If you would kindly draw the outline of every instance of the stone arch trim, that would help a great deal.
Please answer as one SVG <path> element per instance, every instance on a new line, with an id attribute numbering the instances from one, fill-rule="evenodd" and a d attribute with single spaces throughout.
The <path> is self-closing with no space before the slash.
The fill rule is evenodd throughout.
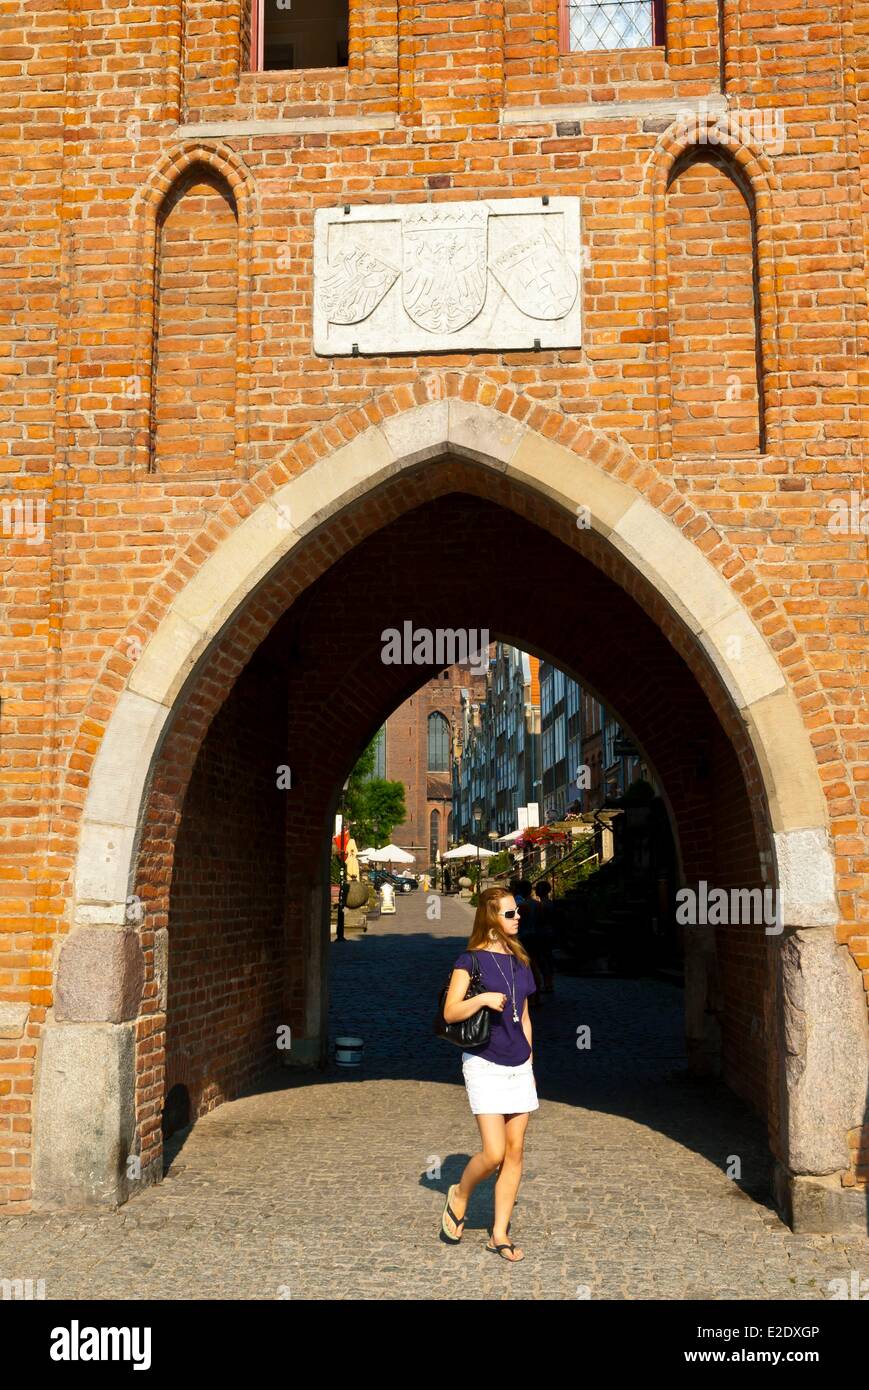
<path id="1" fill-rule="evenodd" d="M 74 885 L 76 926 L 123 924 L 150 773 L 179 695 L 191 673 L 266 576 L 335 514 L 397 474 L 445 456 L 461 456 L 574 514 L 587 507 L 595 542 L 618 554 L 661 595 L 724 686 L 752 745 L 763 777 L 787 924 L 805 927 L 839 922 L 826 805 L 816 757 L 792 683 L 799 655 L 780 615 L 714 531 L 670 486 L 656 479 L 646 490 L 640 465 L 610 440 L 512 393 L 470 380 L 466 391 L 427 398 L 424 387 L 402 389 L 334 421 L 295 446 L 288 459 L 263 471 L 217 514 L 153 591 L 137 625 L 143 651 L 136 662 L 120 642 L 111 654 L 81 729 L 76 760 L 90 762 L 90 780 L 80 835 Z"/>
<path id="2" fill-rule="evenodd" d="M 769 156 L 733 132 L 730 125 L 731 117 L 707 113 L 677 121 L 662 134 L 646 168 L 644 192 L 652 211 L 653 306 L 658 388 L 659 454 L 662 459 L 672 458 L 672 378 L 670 357 L 666 236 L 666 198 L 672 174 L 682 156 L 691 150 L 707 148 L 720 151 L 751 188 L 754 206 L 759 305 L 761 362 L 763 367 L 762 396 L 767 451 L 782 447 L 777 281 L 776 277 L 773 205 L 779 182 Z M 709 139 L 708 132 L 715 130 L 715 140 Z M 741 112 L 736 111 L 737 129 Z"/>
<path id="3" fill-rule="evenodd" d="M 149 466 L 154 337 L 156 330 L 156 265 L 159 213 L 174 186 L 189 168 L 199 165 L 211 170 L 227 185 L 234 202 L 238 223 L 238 265 L 235 428 L 235 464 L 242 462 L 248 435 L 248 401 L 251 366 L 251 265 L 256 189 L 252 175 L 236 152 L 223 143 L 211 144 L 189 141 L 163 154 L 131 205 L 141 270 L 136 339 L 136 375 L 141 383 L 134 435 L 134 467 L 143 473 Z"/>

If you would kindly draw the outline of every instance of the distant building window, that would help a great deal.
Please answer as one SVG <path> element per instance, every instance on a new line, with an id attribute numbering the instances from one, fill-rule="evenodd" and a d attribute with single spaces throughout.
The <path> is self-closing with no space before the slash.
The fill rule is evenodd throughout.
<path id="1" fill-rule="evenodd" d="M 566 751 L 565 720 L 564 716 L 560 716 L 554 723 L 554 758 L 556 762 L 560 762 L 565 756 Z"/>
<path id="2" fill-rule="evenodd" d="M 447 719 L 441 713 L 434 713 L 429 716 L 428 723 L 428 771 L 447 771 L 449 767 L 450 729 Z"/>
<path id="3" fill-rule="evenodd" d="M 386 779 L 386 726 L 384 725 L 378 732 L 376 736 L 374 767 L 371 774 L 373 778 L 382 779 Z"/>
<path id="4" fill-rule="evenodd" d="M 438 810 L 432 810 L 430 817 L 430 861 L 434 865 L 439 850 L 440 814 Z"/>
<path id="5" fill-rule="evenodd" d="M 250 0 L 250 66 L 252 71 L 284 71 L 298 69 L 314 69 L 347 66 L 349 49 L 349 0 Z"/>
<path id="6" fill-rule="evenodd" d="M 665 0 L 560 0 L 560 45 L 563 52 L 580 52 L 657 46 L 664 44 L 665 14 Z"/>

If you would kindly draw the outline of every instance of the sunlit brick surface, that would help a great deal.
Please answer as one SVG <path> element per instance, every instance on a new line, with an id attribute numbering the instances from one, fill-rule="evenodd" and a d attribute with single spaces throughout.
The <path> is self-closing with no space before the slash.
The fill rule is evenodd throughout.
<path id="1" fill-rule="evenodd" d="M 866 441 L 866 262 L 869 228 L 869 0 L 838 0 L 822 9 L 739 0 L 668 0 L 667 47 L 560 55 L 556 0 L 403 4 L 352 0 L 348 68 L 254 75 L 244 69 L 245 5 L 198 0 L 77 8 L 42 0 L 9 14 L 1 63 L 7 113 L 0 152 L 3 202 L 0 489 L 33 505 L 34 530 L 2 535 L 0 770 L 0 998 L 30 1010 L 25 1028 L 0 1037 L 0 1209 L 24 1209 L 30 1201 L 35 1059 L 53 994 L 58 944 L 71 927 L 72 877 L 95 754 L 144 644 L 205 560 L 275 490 L 367 429 L 429 400 L 466 399 L 527 425 L 629 484 L 710 559 L 776 655 L 812 742 L 829 825 L 839 907 L 838 937 L 869 982 L 869 918 L 866 533 L 830 530 L 831 503 L 862 496 Z M 328 359 L 311 352 L 313 211 L 324 206 L 549 195 L 582 199 L 584 340 L 576 351 Z M 638 574 L 593 535 L 582 540 L 584 562 L 624 597 L 622 663 L 601 671 L 601 694 L 660 745 L 674 818 L 685 827 L 687 854 L 714 841 L 737 874 L 756 873 L 770 830 L 757 761 L 705 654 Z M 152 893 L 141 936 L 150 967 L 156 922 L 166 924 L 176 834 L 200 745 L 255 649 L 320 576 L 380 526 L 433 499 L 425 469 L 390 493 L 364 497 L 319 536 L 232 621 L 177 706 L 157 770 L 136 872 Z M 523 491 L 486 480 L 483 492 L 541 529 L 548 544 L 541 569 L 508 581 L 535 602 L 521 633 L 504 617 L 501 631 L 531 647 L 551 620 L 550 650 L 587 680 L 599 657 L 573 638 L 591 629 L 576 569 L 554 590 L 543 585 L 554 537 L 566 543 L 574 523 Z M 332 685 L 297 689 L 294 757 L 323 752 L 314 805 L 326 815 L 325 779 L 342 775 L 362 739 L 410 690 L 365 688 L 347 717 L 356 735 L 331 758 L 335 725 L 321 710 L 357 676 L 353 636 L 337 637 L 333 610 L 301 652 L 331 659 Z M 762 954 L 723 946 L 730 1070 L 775 1130 L 777 1048 L 767 1048 Z M 139 1021 L 137 1107 L 153 1158 L 166 1079 L 164 1041 L 149 977 Z M 722 778 L 711 797 L 697 787 L 682 710 L 702 706 Z M 637 627 L 647 621 L 690 676 L 657 685 L 637 658 Z M 417 592 L 417 559 L 390 573 L 394 593 L 417 597 L 435 623 L 455 623 L 433 584 Z M 295 964 L 303 949 L 288 919 L 284 1005 L 303 1010 Z M 303 835 L 306 879 L 288 859 L 287 900 L 303 900 L 320 871 Z M 869 1152 L 857 1125 L 843 1185 L 866 1183 Z M 261 810 L 236 797 L 240 819 L 222 832 L 235 851 Z M 730 114 L 752 119 L 709 140 L 723 86 Z M 451 565 L 460 576 L 478 538 L 457 530 Z M 244 1076 L 262 1042 L 247 1034 L 232 1065 Z M 192 838 L 211 787 L 200 778 L 190 802 Z M 249 945 L 273 905 L 264 882 Z M 614 651 L 618 622 L 601 623 L 600 642 Z M 474 493 L 469 471 L 457 470 L 454 490 Z M 266 131 L 250 121 L 309 121 Z M 217 773 L 216 805 L 234 804 Z"/>

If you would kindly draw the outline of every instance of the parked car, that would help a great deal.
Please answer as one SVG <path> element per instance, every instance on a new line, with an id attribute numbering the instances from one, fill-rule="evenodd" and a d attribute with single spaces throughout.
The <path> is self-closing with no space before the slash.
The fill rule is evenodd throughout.
<path id="1" fill-rule="evenodd" d="M 376 890 L 380 887 L 382 883 L 387 882 L 392 883 L 397 890 L 406 893 L 418 889 L 419 885 L 416 879 L 412 875 L 383 869 L 376 869 L 371 872 L 370 879 Z"/>
<path id="2" fill-rule="evenodd" d="M 416 878 L 411 875 L 397 874 L 393 876 L 393 882 L 400 891 L 405 893 L 419 889 L 419 884 Z"/>

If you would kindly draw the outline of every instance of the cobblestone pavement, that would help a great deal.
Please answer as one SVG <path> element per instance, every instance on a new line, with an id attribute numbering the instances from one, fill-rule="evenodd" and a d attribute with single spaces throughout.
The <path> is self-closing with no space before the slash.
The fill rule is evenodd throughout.
<path id="1" fill-rule="evenodd" d="M 458 1178 L 479 1137 L 461 1081 L 460 1052 L 430 1033 L 437 992 L 471 927 L 470 908 L 444 899 L 441 921 L 428 921 L 423 893 L 399 898 L 397 915 L 371 920 L 367 934 L 331 947 L 333 994 L 331 1034 L 357 1029 L 365 1040 L 365 1063 L 357 1073 L 332 1065 L 324 1074 L 277 1072 L 262 1090 L 220 1107 L 174 1141 L 167 1178 L 111 1214 L 0 1219 L 0 1278 L 44 1278 L 46 1298 L 388 1299 L 392 1298 L 827 1299 L 830 1278 L 869 1277 L 869 1241 L 792 1235 L 763 1197 L 768 1165 L 763 1126 L 722 1085 L 693 1083 L 684 1072 L 680 990 L 664 981 L 557 977 L 556 991 L 534 1015 L 535 1073 L 542 1107 L 529 1120 L 525 1171 L 511 1230 L 527 1257 L 514 1267 L 483 1251 L 491 1209 L 491 1182 L 476 1190 L 462 1244 L 447 1246 L 437 1238 L 446 1188 Z M 741 1158 L 742 1181 L 728 1179 L 725 1170 L 730 1155 Z M 592 1049 L 577 1050 L 576 1029 L 590 1024 Z"/>

